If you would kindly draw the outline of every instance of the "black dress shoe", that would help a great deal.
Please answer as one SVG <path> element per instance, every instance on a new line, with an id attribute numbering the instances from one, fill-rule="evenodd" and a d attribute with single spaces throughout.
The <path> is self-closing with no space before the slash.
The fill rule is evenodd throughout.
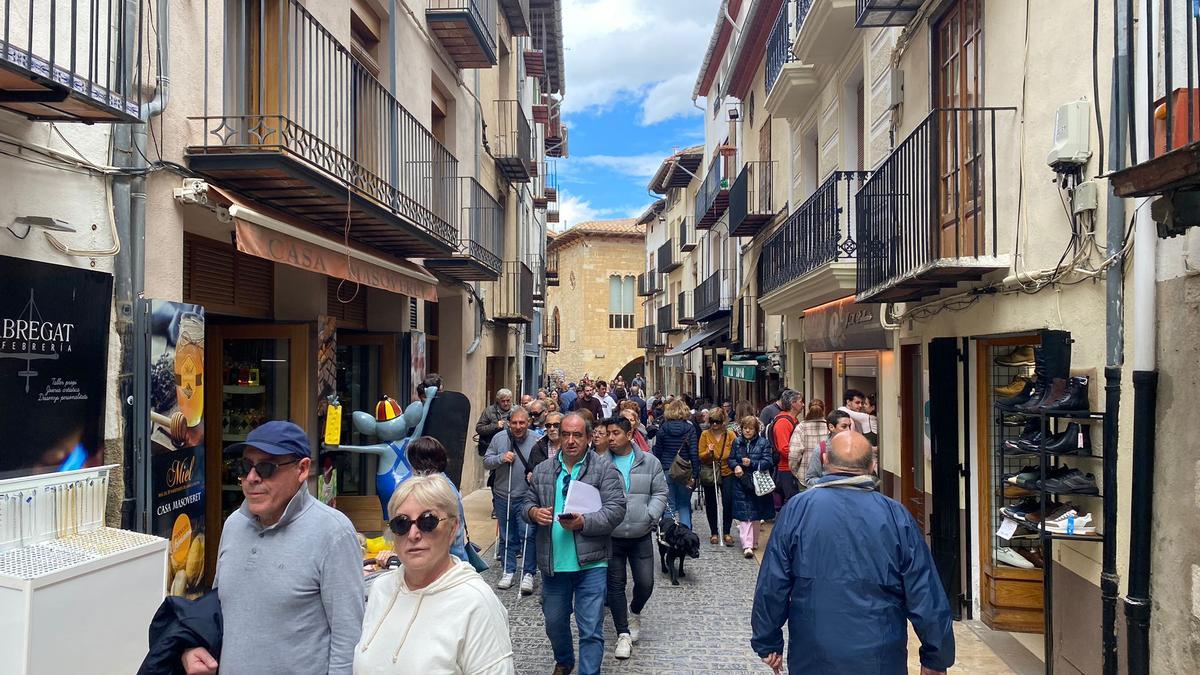
<path id="1" fill-rule="evenodd" d="M 1087 411 L 1089 406 L 1088 401 L 1088 387 L 1089 381 L 1087 376 L 1070 378 L 1062 394 L 1043 403 L 1043 410 L 1048 413 L 1078 412 Z"/>
<path id="2" fill-rule="evenodd" d="M 1075 454 L 1091 454 L 1090 431 L 1089 425 L 1071 422 L 1064 431 L 1051 437 L 1046 443 L 1044 449 L 1047 453 L 1060 455 Z"/>

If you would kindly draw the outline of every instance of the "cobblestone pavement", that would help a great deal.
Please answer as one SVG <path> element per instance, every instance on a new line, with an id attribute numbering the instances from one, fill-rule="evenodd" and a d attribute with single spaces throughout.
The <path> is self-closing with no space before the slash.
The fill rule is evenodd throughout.
<path id="1" fill-rule="evenodd" d="M 702 673 L 769 672 L 749 647 L 750 615 L 759 564 L 756 560 L 743 559 L 740 548 L 710 546 L 707 542 L 707 529 L 701 524 L 702 543 L 701 558 L 685 562 L 686 578 L 680 579 L 680 586 L 672 586 L 669 579 L 656 565 L 655 592 L 644 610 L 640 637 L 630 660 L 618 661 L 613 656 L 616 636 L 606 610 L 604 673 L 628 673 L 666 675 L 698 675 Z M 537 595 L 521 598 L 516 585 L 508 591 L 497 591 L 508 610 L 518 674 L 550 674 L 554 665 L 550 643 L 544 632 L 544 623 Z M 493 586 L 499 575 L 497 564 L 484 575 Z"/>

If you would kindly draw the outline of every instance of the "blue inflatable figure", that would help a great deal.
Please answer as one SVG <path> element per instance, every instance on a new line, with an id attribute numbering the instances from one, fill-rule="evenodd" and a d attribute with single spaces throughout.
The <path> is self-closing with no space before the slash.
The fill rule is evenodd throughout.
<path id="1" fill-rule="evenodd" d="M 413 469 L 407 457 L 407 445 L 412 438 L 421 436 L 426 422 L 430 406 L 437 392 L 437 387 L 428 387 L 424 402 L 414 401 L 401 413 L 398 403 L 386 395 L 377 403 L 375 415 L 360 411 L 353 412 L 353 423 L 356 430 L 362 434 L 376 437 L 381 442 L 367 446 L 338 446 L 336 450 L 376 455 L 379 459 L 376 480 L 377 495 L 380 501 L 384 521 L 388 520 L 388 503 L 397 486 L 413 474 Z"/>

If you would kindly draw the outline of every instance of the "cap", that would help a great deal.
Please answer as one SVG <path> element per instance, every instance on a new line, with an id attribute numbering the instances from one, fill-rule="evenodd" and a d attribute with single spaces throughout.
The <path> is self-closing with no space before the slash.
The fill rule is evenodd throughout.
<path id="1" fill-rule="evenodd" d="M 399 405 L 392 399 L 388 396 L 384 394 L 376 407 L 376 412 L 375 417 L 378 422 L 386 422 L 396 418 L 402 413 Z"/>
<path id="2" fill-rule="evenodd" d="M 237 453 L 247 448 L 253 448 L 272 455 L 281 456 L 294 456 L 300 458 L 310 458 L 309 438 L 302 428 L 290 421 L 269 421 L 251 430 L 244 442 L 236 443 L 224 449 L 226 453 Z"/>

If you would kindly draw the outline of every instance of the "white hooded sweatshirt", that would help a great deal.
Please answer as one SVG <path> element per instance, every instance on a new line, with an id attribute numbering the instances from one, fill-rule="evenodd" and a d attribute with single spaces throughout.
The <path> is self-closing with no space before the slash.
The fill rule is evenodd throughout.
<path id="1" fill-rule="evenodd" d="M 457 561 L 446 573 L 423 589 L 409 590 L 404 582 L 403 567 L 376 578 L 370 590 L 359 644 L 355 647 L 354 674 L 359 675 L 418 673 L 425 675 L 512 675 L 515 669 L 506 611 L 489 586 L 482 580 L 469 563 Z"/>

